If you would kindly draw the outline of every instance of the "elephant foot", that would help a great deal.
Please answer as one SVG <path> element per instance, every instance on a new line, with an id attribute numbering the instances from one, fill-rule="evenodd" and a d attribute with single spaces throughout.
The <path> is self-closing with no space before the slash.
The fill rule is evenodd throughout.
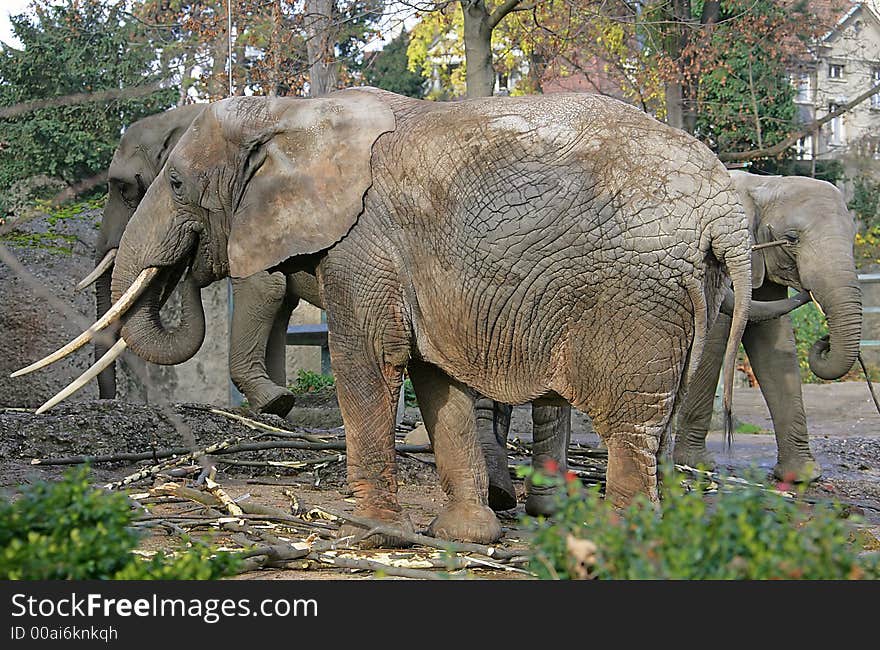
<path id="1" fill-rule="evenodd" d="M 361 537 L 369 531 L 362 526 L 355 526 L 351 524 L 344 524 L 337 533 L 337 539 L 341 540 L 347 537 L 357 540 L 357 546 L 362 549 L 393 548 L 402 548 L 412 545 L 408 540 L 391 534 L 377 533 L 364 538 Z M 375 521 L 377 526 L 384 525 L 398 529 L 406 533 L 413 533 L 414 529 L 411 519 L 405 514 L 382 511 L 378 512 L 358 513 L 358 516 Z"/>
<path id="2" fill-rule="evenodd" d="M 810 456 L 781 461 L 780 459 L 774 467 L 773 472 L 774 477 L 781 481 L 799 483 L 809 483 L 814 481 L 821 477 L 822 473 L 822 469 L 819 463 Z"/>
<path id="3" fill-rule="evenodd" d="M 539 516 L 550 517 L 555 514 L 559 504 L 557 491 L 551 492 L 529 493 L 525 502 L 525 509 L 526 513 L 532 516 Z"/>
<path id="4" fill-rule="evenodd" d="M 716 469 L 716 462 L 705 446 L 706 445 L 696 446 L 690 446 L 686 444 L 680 444 L 676 443 L 673 452 L 673 459 L 676 465 L 684 465 L 695 468 L 701 467 L 712 472 Z"/>
<path id="5" fill-rule="evenodd" d="M 440 513 L 429 526 L 428 531 L 430 535 L 444 539 L 455 541 L 489 544 L 493 543 L 501 538 L 502 532 L 500 524 L 493 510 L 486 506 L 469 503 L 459 503 L 452 506 Z"/>
<path id="6" fill-rule="evenodd" d="M 295 402 L 295 396 L 289 390 L 274 384 L 272 384 L 264 389 L 250 393 L 245 393 L 251 406 L 257 412 L 276 415 L 283 417 L 287 415 L 293 407 Z"/>

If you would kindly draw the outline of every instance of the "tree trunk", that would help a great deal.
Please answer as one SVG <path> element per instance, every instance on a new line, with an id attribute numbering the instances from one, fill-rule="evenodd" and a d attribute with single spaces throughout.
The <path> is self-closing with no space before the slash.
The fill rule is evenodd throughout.
<path id="1" fill-rule="evenodd" d="M 467 97 L 486 97 L 493 95 L 495 83 L 495 73 L 492 61 L 491 39 L 492 31 L 489 13 L 483 0 L 462 0 L 462 7 L 464 19 L 464 33 L 466 68 Z"/>
<path id="2" fill-rule="evenodd" d="M 229 82 L 227 70 L 228 48 L 228 41 L 224 22 L 224 27 L 218 34 L 212 46 L 212 58 L 211 75 L 208 81 L 208 87 L 209 99 L 214 100 L 221 99 L 226 97 L 228 93 Z"/>
<path id="3" fill-rule="evenodd" d="M 336 34 L 337 30 L 333 25 L 334 0 L 306 0 L 304 24 L 307 35 L 307 48 L 309 63 L 309 79 L 310 95 L 314 97 L 327 94 L 336 88 L 338 77 L 338 68 L 335 57 Z"/>
<path id="4" fill-rule="evenodd" d="M 281 81 L 281 46 L 280 39 L 281 15 L 280 0 L 274 0 L 272 8 L 272 21 L 273 25 L 270 38 L 269 53 L 269 78 L 267 84 L 267 95 L 271 97 L 277 96 Z"/>

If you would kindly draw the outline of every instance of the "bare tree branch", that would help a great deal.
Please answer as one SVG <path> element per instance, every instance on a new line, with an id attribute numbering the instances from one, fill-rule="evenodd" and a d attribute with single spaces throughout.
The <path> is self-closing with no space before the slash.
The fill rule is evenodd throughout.
<path id="1" fill-rule="evenodd" d="M 853 100 L 822 117 L 811 122 L 773 146 L 754 150 L 735 152 L 724 152 L 717 155 L 721 161 L 737 161 L 742 162 L 767 157 L 774 157 L 781 154 L 803 137 L 812 133 L 831 120 L 844 114 L 880 91 L 880 83 L 877 83 L 866 91 L 858 96 Z"/>
<path id="2" fill-rule="evenodd" d="M 500 22 L 505 17 L 515 9 L 519 5 L 522 0 L 506 0 L 503 4 L 496 8 L 488 17 L 488 26 L 490 30 L 495 28 Z"/>
<path id="3" fill-rule="evenodd" d="M 123 89 L 113 89 L 87 93 L 80 93 L 21 103 L 6 107 L 0 108 L 0 119 L 9 118 L 31 111 L 61 106 L 106 101 L 116 99 L 128 99 L 150 95 L 164 88 L 163 81 L 150 84 Z"/>

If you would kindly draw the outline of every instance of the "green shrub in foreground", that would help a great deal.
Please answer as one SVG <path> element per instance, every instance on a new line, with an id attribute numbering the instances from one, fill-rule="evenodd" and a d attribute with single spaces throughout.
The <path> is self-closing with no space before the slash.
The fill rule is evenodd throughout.
<path id="1" fill-rule="evenodd" d="M 214 553 L 204 545 L 196 545 L 175 556 L 159 553 L 147 562 L 131 552 L 138 543 L 138 534 L 131 526 L 133 515 L 128 499 L 124 494 L 92 489 L 87 482 L 88 470 L 84 467 L 66 473 L 64 479 L 57 483 L 40 482 L 28 487 L 20 498 L 11 503 L 0 501 L 0 579 L 212 579 L 233 573 L 239 563 L 237 557 L 227 553 Z"/>
<path id="2" fill-rule="evenodd" d="M 596 546 L 589 546 L 590 577 L 609 579 L 875 579 L 880 577 L 877 555 L 859 555 L 860 548 L 852 541 L 853 524 L 842 519 L 835 508 L 818 505 L 812 508 L 756 487 L 739 486 L 717 493 L 710 504 L 701 485 L 689 491 L 682 487 L 683 476 L 668 472 L 664 475 L 662 512 L 652 507 L 645 499 L 639 499 L 624 511 L 617 512 L 599 495 L 598 488 L 586 489 L 571 474 L 565 484 L 558 514 L 551 523 L 541 518 L 527 520 L 535 533 L 530 569 L 542 578 L 570 579 L 582 571 L 577 553 L 568 549 L 586 539 Z"/>

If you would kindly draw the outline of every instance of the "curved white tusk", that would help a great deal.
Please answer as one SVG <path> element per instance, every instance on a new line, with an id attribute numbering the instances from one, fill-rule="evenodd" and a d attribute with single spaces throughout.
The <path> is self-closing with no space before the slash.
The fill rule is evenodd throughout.
<path id="1" fill-rule="evenodd" d="M 104 257 L 92 271 L 78 283 L 75 289 L 76 291 L 80 291 L 84 289 L 94 282 L 109 269 L 112 265 L 118 249 L 115 248 L 108 250 Z"/>
<path id="2" fill-rule="evenodd" d="M 120 338 L 105 354 L 78 378 L 37 409 L 35 413 L 39 415 L 56 405 L 71 395 L 78 391 L 88 383 L 121 355 L 127 346 L 124 339 Z"/>
<path id="3" fill-rule="evenodd" d="M 822 307 L 818 301 L 816 300 L 811 291 L 809 293 L 810 297 L 818 309 L 822 316 L 825 316 L 825 313 Z"/>
<path id="4" fill-rule="evenodd" d="M 37 370 L 61 359 L 83 346 L 93 339 L 96 333 L 103 329 L 116 320 L 134 303 L 147 287 L 152 280 L 159 272 L 158 268 L 152 267 L 143 270 L 132 284 L 119 299 L 100 319 L 84 332 L 62 348 L 38 361 L 11 374 L 10 377 L 17 377 Z"/>

